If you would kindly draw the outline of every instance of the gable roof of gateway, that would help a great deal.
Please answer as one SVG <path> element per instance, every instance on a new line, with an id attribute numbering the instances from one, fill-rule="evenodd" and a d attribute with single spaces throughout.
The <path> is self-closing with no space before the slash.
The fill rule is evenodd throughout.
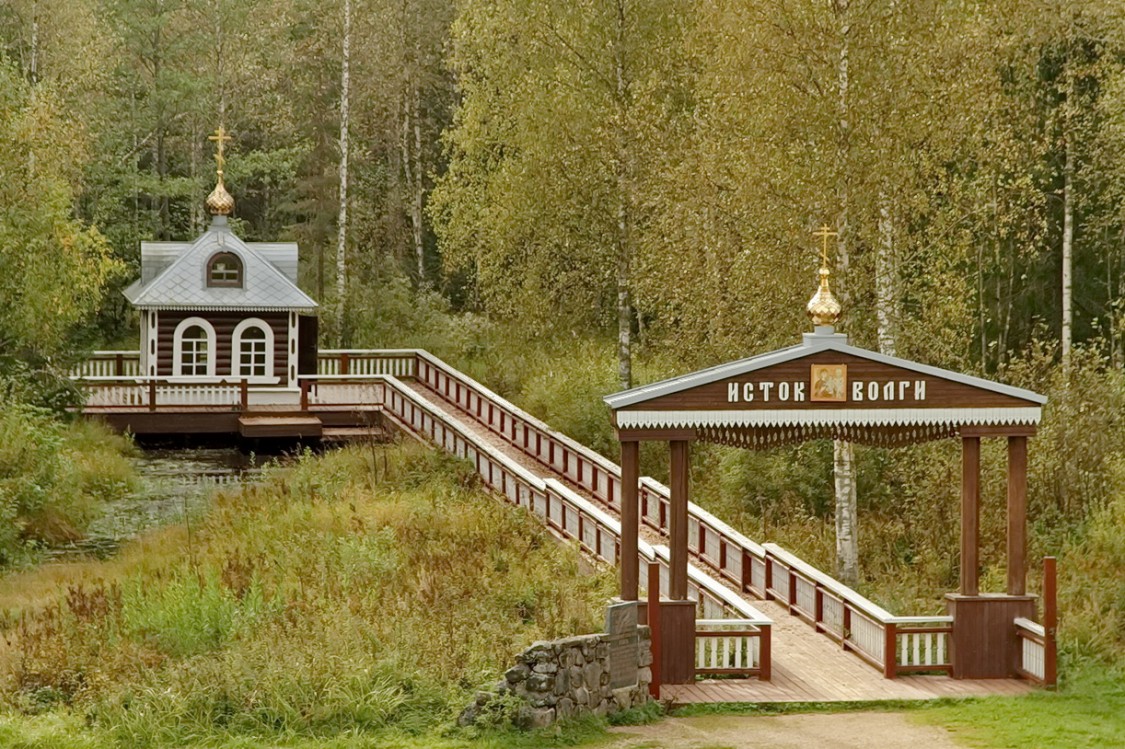
<path id="1" fill-rule="evenodd" d="M 288 311 L 316 309 L 318 305 L 266 256 L 275 252 L 276 243 L 263 244 L 260 252 L 254 243 L 246 243 L 231 232 L 225 216 L 216 214 L 209 229 L 186 248 L 177 258 L 146 282 L 143 276 L 122 292 L 134 306 L 144 309 Z M 243 282 L 241 287 L 207 287 L 206 280 L 208 262 L 217 252 L 233 252 L 243 261 Z"/>
<path id="2" fill-rule="evenodd" d="M 925 375 L 948 380 L 986 391 L 1017 398 L 1039 406 L 1047 402 L 1047 397 L 1031 391 L 952 371 L 886 355 L 849 345 L 847 336 L 843 334 L 817 332 L 805 335 L 801 344 L 713 367 L 607 396 L 603 400 L 614 410 L 641 405 L 648 401 L 703 385 L 742 375 L 825 351 L 835 351 Z"/>

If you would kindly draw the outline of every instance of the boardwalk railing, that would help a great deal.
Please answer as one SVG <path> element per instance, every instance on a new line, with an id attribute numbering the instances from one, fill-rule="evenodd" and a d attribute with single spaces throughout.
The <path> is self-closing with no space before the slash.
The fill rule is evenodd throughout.
<path id="1" fill-rule="evenodd" d="M 366 350 L 344 349 L 321 349 L 318 353 L 318 362 L 317 373 L 321 375 L 341 375 L 362 376 L 387 375 L 403 378 L 412 378 L 416 376 L 416 365 L 418 352 L 414 350 Z"/>
<path id="2" fill-rule="evenodd" d="M 564 500 L 564 484 L 515 482 L 514 475 L 491 455 L 502 455 L 483 444 L 471 449 L 487 484 L 543 517 L 555 531 L 581 541 L 590 552 L 607 543 L 587 509 L 620 512 L 621 472 L 617 465 L 559 432 L 428 353 L 416 350 L 321 350 L 317 376 L 301 377 L 301 407 L 330 408 L 378 404 L 413 431 L 440 445 L 447 438 L 462 446 L 475 444 L 455 423 L 465 414 L 540 465 L 560 475 L 587 493 L 596 505 L 577 495 Z M 778 601 L 818 632 L 833 639 L 889 678 L 908 673 L 949 671 L 950 616 L 897 617 L 777 545 L 755 543 L 694 503 L 689 504 L 689 552 L 693 561 L 740 592 Z M 649 478 L 642 478 L 639 485 L 640 521 L 648 528 L 666 537 L 670 516 L 670 496 L 668 488 Z M 147 404 L 145 393 L 118 380 L 98 385 L 95 378 L 87 382 L 95 388 L 126 388 L 115 392 L 91 393 L 91 404 L 127 408 Z M 416 398 L 393 378 L 414 378 L 461 412 L 455 418 L 443 412 L 438 418 L 428 403 Z M 718 598 L 705 582 L 692 589 L 705 590 L 700 607 L 719 606 Z M 205 394 L 203 406 L 229 402 L 229 393 Z M 156 393 L 160 404 L 175 398 L 172 390 Z M 397 410 L 409 407 L 409 417 L 423 420 L 417 426 Z M 441 423 L 440 435 L 430 434 Z M 700 572 L 700 577 L 715 583 L 711 577 Z"/>
<path id="3" fill-rule="evenodd" d="M 287 389 L 268 386 L 251 386 L 244 380 L 223 380 L 203 382 L 193 382 L 169 378 L 119 377 L 83 377 L 79 380 L 86 394 L 84 408 L 88 411 L 133 411 L 144 410 L 155 412 L 162 408 L 178 411 L 236 411 L 245 410 L 254 405 L 290 405 L 296 408 L 301 400 L 297 388 Z"/>
<path id="4" fill-rule="evenodd" d="M 697 677 L 726 675 L 731 676 L 750 676 L 760 674 L 760 661 L 759 650 L 763 641 L 761 637 L 762 631 L 754 620 L 696 620 L 696 648 L 695 671 Z"/>
<path id="5" fill-rule="evenodd" d="M 1017 635 L 1021 643 L 1021 660 L 1019 670 L 1025 677 L 1041 683 L 1046 683 L 1046 634 L 1044 626 L 1021 617 L 1014 620 Z"/>
<path id="6" fill-rule="evenodd" d="M 140 355 L 138 350 L 126 351 L 116 351 L 93 351 L 89 358 L 77 365 L 71 373 L 72 377 L 132 377 L 140 375 Z"/>
<path id="7" fill-rule="evenodd" d="M 620 522 L 555 479 L 541 479 L 520 466 L 502 452 L 480 441 L 459 426 L 456 419 L 443 410 L 418 397 L 395 378 L 387 377 L 384 411 L 411 434 L 471 462 L 486 485 L 515 504 L 539 516 L 556 535 L 574 541 L 587 552 L 610 565 L 617 565 L 620 554 Z M 706 615 L 715 617 L 732 616 L 749 630 L 758 643 L 743 658 L 748 673 L 768 679 L 770 671 L 770 620 L 694 566 L 689 566 L 689 597 L 697 601 Z M 656 562 L 668 567 L 668 549 L 639 542 L 638 551 L 642 570 L 647 570 L 647 562 Z M 667 574 L 660 577 L 667 582 Z"/>
<path id="8" fill-rule="evenodd" d="M 300 405 L 303 410 L 349 410 L 381 408 L 385 398 L 385 385 L 382 380 L 371 377 L 343 375 L 325 375 L 307 376 L 303 375 L 298 377 L 298 385 L 300 393 Z"/>
<path id="9" fill-rule="evenodd" d="M 890 679 L 899 674 L 950 670 L 948 639 L 952 621 L 950 617 L 896 617 L 775 544 L 758 545 L 694 503 L 689 503 L 689 553 L 700 566 L 706 567 L 740 591 L 787 604 L 790 611 L 859 656 Z M 417 379 L 446 401 L 454 405 L 531 458 L 561 474 L 585 490 L 603 506 L 614 511 L 620 510 L 621 482 L 620 467 L 557 431 L 426 352 L 418 351 Z M 668 488 L 646 476 L 639 481 L 640 522 L 664 536 L 669 532 L 670 496 Z"/>
<path id="10" fill-rule="evenodd" d="M 1043 624 L 1039 624 L 1022 617 L 1014 619 L 1015 632 L 1020 642 L 1020 662 L 1018 668 L 1019 673 L 1026 678 L 1044 685 L 1053 686 L 1057 683 L 1057 646 L 1055 629 L 1057 625 L 1057 585 L 1056 560 L 1052 556 L 1043 559 Z"/>

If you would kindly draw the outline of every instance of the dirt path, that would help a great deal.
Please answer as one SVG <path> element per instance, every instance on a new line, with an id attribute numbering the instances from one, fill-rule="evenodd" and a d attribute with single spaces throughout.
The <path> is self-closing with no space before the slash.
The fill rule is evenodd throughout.
<path id="1" fill-rule="evenodd" d="M 944 728 L 914 724 L 903 714 L 872 712 L 767 716 L 714 716 L 666 719 L 653 725 L 616 728 L 611 730 L 618 738 L 607 745 L 613 749 L 765 749 L 807 749 L 818 747 L 837 749 L 962 749 Z"/>

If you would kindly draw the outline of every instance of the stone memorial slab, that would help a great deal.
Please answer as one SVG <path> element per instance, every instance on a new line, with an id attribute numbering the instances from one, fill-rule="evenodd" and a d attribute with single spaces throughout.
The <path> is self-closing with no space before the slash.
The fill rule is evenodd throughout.
<path id="1" fill-rule="evenodd" d="M 610 604 L 607 608 L 606 619 L 606 633 L 605 641 L 609 646 L 610 689 L 614 689 L 636 685 L 639 671 L 638 656 L 638 646 L 639 640 L 637 631 L 638 613 L 636 602 L 629 601 Z"/>

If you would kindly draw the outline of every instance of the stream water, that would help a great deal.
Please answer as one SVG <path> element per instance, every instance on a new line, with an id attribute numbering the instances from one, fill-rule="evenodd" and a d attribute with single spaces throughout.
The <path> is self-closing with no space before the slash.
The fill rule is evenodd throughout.
<path id="1" fill-rule="evenodd" d="M 271 459 L 244 453 L 235 448 L 186 448 L 149 447 L 139 451 L 134 460 L 141 483 L 139 490 L 119 500 L 105 505 L 100 515 L 91 524 L 84 539 L 48 550 L 45 555 L 51 559 L 64 559 L 76 556 L 89 555 L 104 558 L 112 554 L 125 542 L 150 529 L 198 516 L 205 510 L 214 491 L 221 487 L 230 487 L 256 480 L 264 463 Z"/>

